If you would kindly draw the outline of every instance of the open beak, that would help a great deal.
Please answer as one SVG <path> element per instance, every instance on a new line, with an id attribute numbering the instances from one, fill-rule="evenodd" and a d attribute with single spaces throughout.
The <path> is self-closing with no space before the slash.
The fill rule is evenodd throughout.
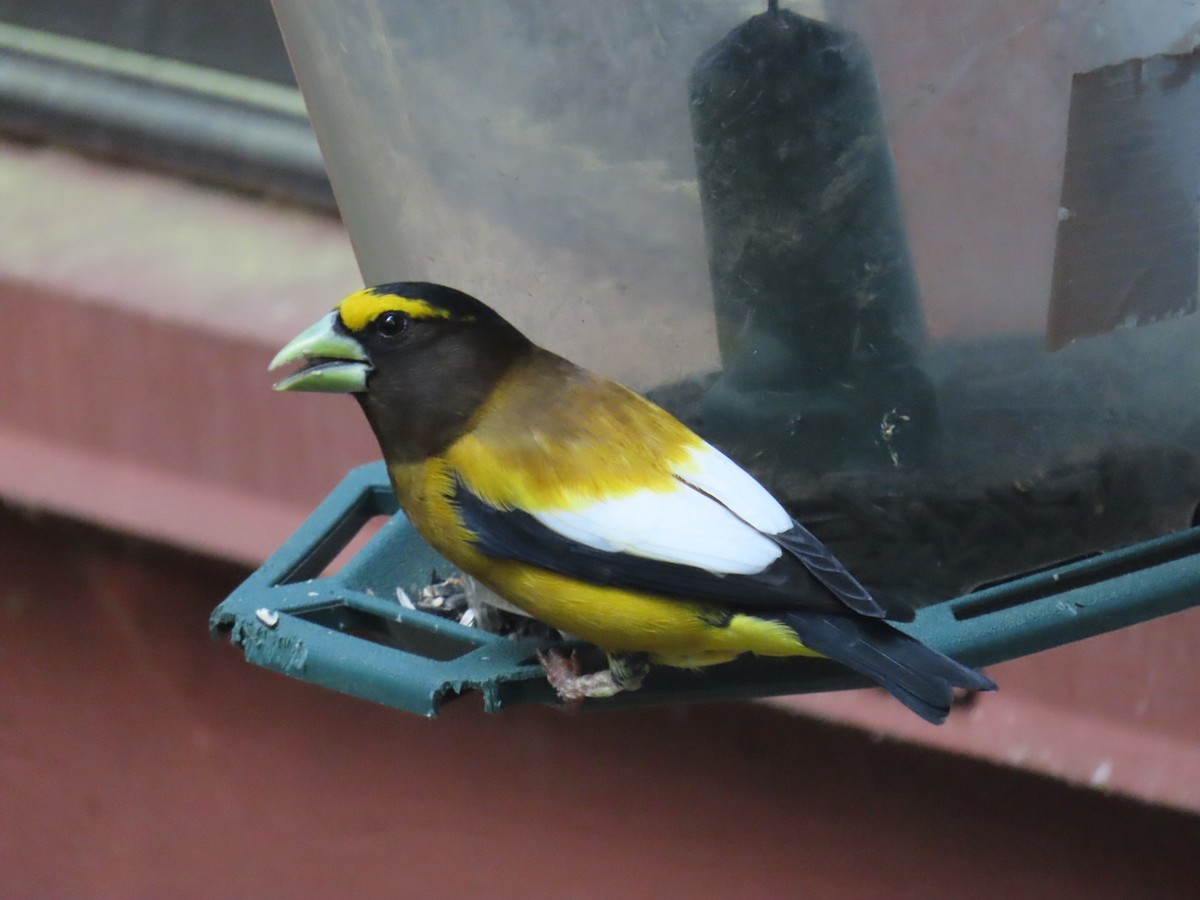
<path id="1" fill-rule="evenodd" d="M 372 369 L 369 359 L 358 341 L 337 329 L 338 313 L 333 311 L 300 334 L 279 351 L 268 367 L 269 372 L 302 359 L 306 365 L 274 385 L 274 390 L 283 391 L 289 390 L 340 393 L 365 392 L 367 376 Z"/>

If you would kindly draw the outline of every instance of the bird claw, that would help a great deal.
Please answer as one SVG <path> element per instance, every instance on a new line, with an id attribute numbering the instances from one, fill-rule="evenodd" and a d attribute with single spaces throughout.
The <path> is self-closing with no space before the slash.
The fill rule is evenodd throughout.
<path id="1" fill-rule="evenodd" d="M 554 650 L 539 650 L 537 656 L 549 683 L 554 688 L 560 699 L 569 704 L 577 704 L 585 699 L 611 697 L 619 693 L 624 689 L 614 678 L 610 669 L 584 675 L 580 673 L 580 666 L 578 658 L 574 652 L 567 654 Z"/>

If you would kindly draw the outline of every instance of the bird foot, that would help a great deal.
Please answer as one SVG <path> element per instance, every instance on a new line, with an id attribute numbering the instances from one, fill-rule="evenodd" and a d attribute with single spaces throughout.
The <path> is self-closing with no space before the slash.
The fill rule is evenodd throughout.
<path id="1" fill-rule="evenodd" d="M 579 660 L 574 652 L 567 654 L 552 649 L 538 652 L 537 656 L 549 682 L 563 701 L 569 704 L 576 704 L 585 699 L 611 697 L 625 689 L 614 678 L 610 669 L 585 675 L 581 674 Z"/>
<path id="2" fill-rule="evenodd" d="M 570 705 L 576 705 L 584 699 L 613 697 L 620 692 L 639 689 L 650 668 L 649 658 L 646 654 L 628 652 L 608 654 L 609 668 L 595 673 L 581 674 L 581 665 L 576 651 L 566 653 L 552 649 L 537 652 L 538 658 L 549 682 L 563 701 Z"/>

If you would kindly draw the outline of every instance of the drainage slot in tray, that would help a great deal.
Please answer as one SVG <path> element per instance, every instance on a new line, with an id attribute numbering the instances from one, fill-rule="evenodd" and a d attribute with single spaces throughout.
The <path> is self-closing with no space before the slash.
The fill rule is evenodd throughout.
<path id="1" fill-rule="evenodd" d="M 437 661 L 451 661 L 476 650 L 477 644 L 451 636 L 437 633 L 400 621 L 371 613 L 343 603 L 337 603 L 290 614 L 303 620 L 381 645 Z"/>

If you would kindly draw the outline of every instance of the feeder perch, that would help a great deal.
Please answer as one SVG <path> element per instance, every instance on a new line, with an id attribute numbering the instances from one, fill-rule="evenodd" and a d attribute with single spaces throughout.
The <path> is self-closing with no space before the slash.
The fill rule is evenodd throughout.
<path id="1" fill-rule="evenodd" d="M 398 587 L 413 595 L 430 582 L 430 573 L 451 574 L 454 569 L 426 545 L 396 507 L 382 462 L 354 469 L 286 543 L 213 612 L 209 625 L 214 636 L 227 635 L 251 663 L 341 692 L 425 716 L 435 716 L 444 703 L 463 694 L 480 692 L 486 712 L 518 704 L 558 702 L 536 660 L 536 651 L 551 644 L 496 635 L 405 606 L 396 600 Z M 1200 605 L 1200 527 L 1175 534 L 1032 575 L 921 609 L 906 632 L 970 665 L 983 667 Z M 747 657 L 698 672 L 654 669 L 641 690 L 584 702 L 587 708 L 610 708 L 737 699 L 858 688 L 870 683 L 836 664 L 812 659 L 773 660 Z M 371 518 L 389 516 L 386 525 L 335 574 L 319 575 Z"/>

